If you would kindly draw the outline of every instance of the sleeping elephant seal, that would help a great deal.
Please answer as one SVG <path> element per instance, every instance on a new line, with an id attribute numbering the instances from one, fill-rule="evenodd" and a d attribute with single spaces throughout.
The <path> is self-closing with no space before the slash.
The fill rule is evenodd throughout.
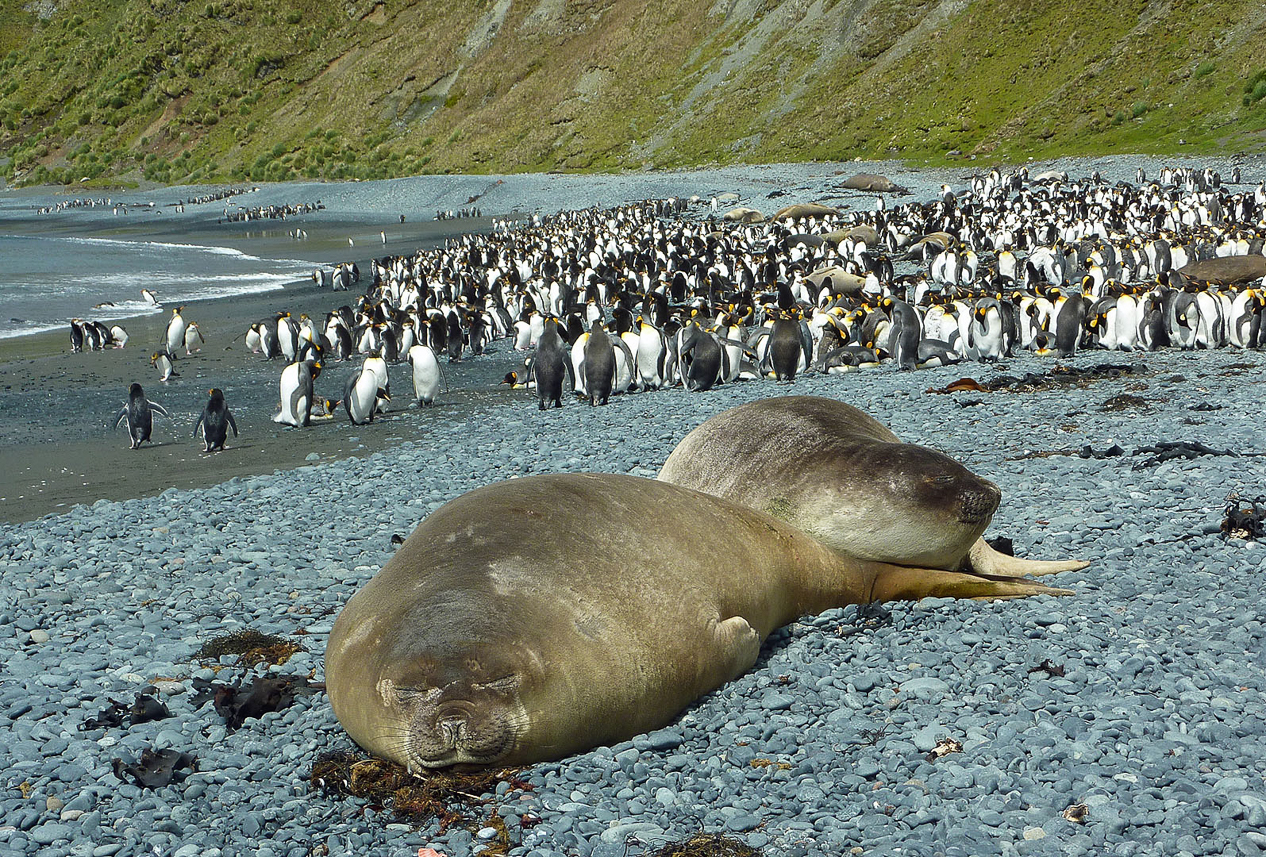
<path id="1" fill-rule="evenodd" d="M 762 510 L 811 535 L 837 551 L 857 558 L 1006 577 L 1049 574 L 1083 569 L 1088 563 L 1027 561 L 997 553 L 981 537 L 1002 497 L 997 487 L 936 450 L 902 442 L 882 424 L 849 404 L 821 397 L 799 396 L 756 400 L 709 418 L 683 439 L 666 460 L 658 478 Z"/>
<path id="2" fill-rule="evenodd" d="M 886 177 L 882 175 L 866 173 L 859 173 L 841 183 L 840 188 L 863 191 L 883 193 L 887 192 L 906 193 L 907 189 L 896 184 Z"/>
<path id="3" fill-rule="evenodd" d="M 728 222 L 746 223 L 747 224 L 763 222 L 764 218 L 762 213 L 759 210 L 748 207 L 738 207 L 728 211 L 722 216 L 722 220 Z"/>
<path id="4" fill-rule="evenodd" d="M 789 218 L 794 221 L 809 217 L 820 218 L 831 216 L 840 216 L 842 212 L 837 208 L 818 203 L 800 203 L 787 206 L 777 211 L 769 220 L 777 221 Z"/>
<path id="5" fill-rule="evenodd" d="M 952 572 L 887 565 L 838 554 L 803 533 L 755 510 L 668 483 L 617 474 L 554 474 L 509 480 L 468 492 L 428 516 L 380 572 L 349 601 L 333 627 L 326 652 L 326 686 L 334 712 L 353 739 L 369 751 L 417 770 L 463 763 L 517 765 L 557 759 L 665 726 L 689 703 L 752 667 L 767 634 L 802 615 L 848 604 L 929 596 L 994 597 L 1060 592 L 1029 581 L 992 581 Z"/>

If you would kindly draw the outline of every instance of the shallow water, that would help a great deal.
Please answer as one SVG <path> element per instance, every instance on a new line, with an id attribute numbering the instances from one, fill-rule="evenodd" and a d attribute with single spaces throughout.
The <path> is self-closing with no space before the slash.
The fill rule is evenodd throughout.
<path id="1" fill-rule="evenodd" d="M 247 254 L 233 248 L 171 242 L 84 237 L 0 234 L 0 337 L 10 337 L 59 328 L 76 317 L 105 321 L 163 311 L 142 298 L 141 288 L 148 288 L 170 307 L 188 301 L 280 289 L 282 285 L 310 274 L 315 263 L 299 259 L 271 259 Z"/>

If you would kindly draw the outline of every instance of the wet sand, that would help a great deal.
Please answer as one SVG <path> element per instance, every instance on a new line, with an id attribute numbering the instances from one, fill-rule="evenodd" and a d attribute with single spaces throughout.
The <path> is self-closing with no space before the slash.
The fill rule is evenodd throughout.
<path id="1" fill-rule="evenodd" d="M 243 337 L 250 323 L 284 310 L 321 320 L 328 310 L 355 299 L 358 290 L 336 293 L 304 281 L 280 290 L 184 304 L 183 319 L 197 322 L 207 342 L 201 351 L 175 361 L 177 375 L 164 384 L 150 362 L 171 315 L 169 307 L 156 314 L 121 321 L 131 337 L 126 348 L 72 354 L 68 330 L 0 340 L 0 521 L 19 522 L 62 511 L 75 504 L 155 495 L 166 489 L 208 486 L 235 477 L 371 454 L 391 443 L 424 436 L 431 421 L 452 419 L 497 396 L 527 396 L 496 385 L 523 356 L 511 353 L 508 341 L 498 342 L 488 355 L 445 366 L 451 392 L 429 409 L 410 408 L 411 376 L 406 363 L 389 367 L 394 398 L 389 414 L 366 426 L 352 426 L 342 411 L 303 430 L 271 422 L 279 406 L 278 380 L 285 361 L 269 361 L 247 350 Z M 222 453 L 204 454 L 202 440 L 190 436 L 212 386 L 222 388 L 241 434 Z M 131 451 L 125 426 L 113 426 L 133 381 L 172 414 L 172 420 L 156 417 L 153 441 Z M 419 222 L 409 235 L 387 245 L 385 252 L 411 252 L 466 229 L 487 228 L 487 220 Z M 356 261 L 368 277 L 368 252 L 337 252 L 336 234 L 368 229 L 364 221 L 342 222 L 326 219 L 321 228 L 330 261 Z M 284 254 L 284 228 L 280 237 L 219 235 L 214 242 L 261 255 Z M 329 363 L 315 384 L 318 397 L 340 398 L 344 382 L 359 360 Z M 206 240 L 207 236 L 144 230 L 147 240 Z M 381 240 L 372 252 L 382 255 Z"/>

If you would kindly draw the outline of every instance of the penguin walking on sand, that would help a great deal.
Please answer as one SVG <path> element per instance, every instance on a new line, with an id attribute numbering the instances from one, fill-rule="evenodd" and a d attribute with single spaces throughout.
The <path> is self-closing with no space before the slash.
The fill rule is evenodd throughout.
<path id="1" fill-rule="evenodd" d="M 390 401 L 390 390 L 387 363 L 381 356 L 369 356 L 362 362 L 362 368 L 372 372 L 376 378 L 377 388 L 380 392 L 376 398 L 375 411 L 379 413 L 386 411 L 381 402 Z"/>
<path id="2" fill-rule="evenodd" d="M 183 340 L 186 356 L 191 356 L 193 352 L 200 351 L 205 342 L 202 336 L 197 322 L 190 322 L 186 327 L 184 333 Z"/>
<path id="3" fill-rule="evenodd" d="M 166 384 L 171 377 L 179 377 L 179 373 L 175 373 L 172 361 L 168 354 L 164 352 L 155 352 L 151 358 L 151 365 L 158 370 L 160 377 L 159 381 Z"/>
<path id="4" fill-rule="evenodd" d="M 200 426 L 203 432 L 204 452 L 222 451 L 225 447 L 228 429 L 232 427 L 234 438 L 238 437 L 238 430 L 233 415 L 227 407 L 222 389 L 213 388 L 208 391 L 210 397 L 196 423 L 192 435 L 196 437 Z"/>
<path id="5" fill-rule="evenodd" d="M 154 412 L 170 419 L 170 415 L 160 404 L 147 400 L 140 383 L 132 383 L 129 389 L 129 399 L 119 413 L 114 426 L 115 429 L 126 420 L 130 439 L 130 448 L 134 450 L 139 448 L 141 443 L 151 439 Z"/>
<path id="6" fill-rule="evenodd" d="M 412 372 L 412 380 L 415 398 L 419 406 L 429 406 L 433 404 L 440 388 L 442 369 L 433 350 L 428 345 L 416 344 L 410 347 L 407 356 Z"/>

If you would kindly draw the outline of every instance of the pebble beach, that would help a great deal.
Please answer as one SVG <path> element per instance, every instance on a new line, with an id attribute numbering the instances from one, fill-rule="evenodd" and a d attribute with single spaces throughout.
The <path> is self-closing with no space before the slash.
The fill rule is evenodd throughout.
<path id="1" fill-rule="evenodd" d="M 835 397 L 869 412 L 904 439 L 943 450 L 1003 488 L 1003 502 L 986 536 L 1010 537 L 1019 557 L 1091 560 L 1086 570 L 1049 579 L 1075 595 L 996 602 L 938 600 L 829 611 L 774 633 L 753 670 L 695 703 L 667 729 L 521 772 L 529 788 L 498 788 L 479 812 L 503 818 L 513 855 L 642 855 L 700 830 L 727 834 L 770 855 L 1249 855 L 1266 852 L 1266 642 L 1257 583 L 1266 566 L 1263 547 L 1219 532 L 1229 496 L 1260 497 L 1266 436 L 1259 409 L 1266 359 L 1256 350 L 1079 354 L 1068 361 L 1025 354 L 998 364 L 801 376 L 792 386 L 761 379 L 688 395 L 681 388 L 617 396 L 603 409 L 576 404 L 540 413 L 533 393 L 496 386 L 523 359 L 505 343 L 449 368 L 450 394 L 432 409 L 395 407 L 368 427 L 338 419 L 294 431 L 273 425 L 278 370 L 233 341 L 252 320 L 282 309 L 321 313 L 345 299 L 305 283 L 187 309 L 210 335 L 204 352 L 176 363 L 181 376 L 163 387 L 138 348 L 74 355 L 61 332 L 0 341 L 0 730 L 0 855 L 411 855 L 428 846 L 452 857 L 484 851 L 496 826 L 412 826 L 310 787 L 307 776 L 321 753 L 354 749 L 319 691 L 233 731 L 195 691 L 198 681 L 251 682 L 252 670 L 194 658 L 208 639 L 248 628 L 293 639 L 305 649 L 266 673 L 322 681 L 324 642 L 343 603 L 392 556 L 393 543 L 450 498 L 495 481 L 541 472 L 598 471 L 653 477 L 676 443 L 707 417 L 754 398 L 793 393 Z M 604 177 L 472 177 L 321 189 L 334 217 L 395 218 L 397 211 L 455 208 L 477 192 L 489 217 L 663 197 L 729 193 L 767 208 L 830 197 L 829 187 L 857 171 L 882 172 L 923 198 L 972 171 L 917 172 L 890 164 L 823 164 Z M 1023 391 L 935 393 L 964 376 L 979 381 L 1108 363 L 1129 369 L 1111 378 Z M 243 434 L 225 453 L 204 457 L 188 435 L 209 386 L 223 387 Z M 109 428 L 133 379 L 174 413 L 140 452 Z M 150 747 L 192 754 L 197 768 L 163 787 L 142 788 L 115 773 Z M 152 686 L 172 717 L 129 727 L 89 725 L 111 699 L 128 702 Z M 1196 441 L 1222 453 L 1150 463 L 1147 448 L 1169 441 Z M 1137 158 L 1056 164 L 1075 176 L 1097 169 L 1132 177 Z M 135 322 L 137 343 L 157 334 L 165 315 Z M 1076 453 L 1116 446 L 1125 454 L 1097 460 Z M 265 189 L 268 194 L 308 198 L 310 187 Z M 830 200 L 869 206 L 872 194 Z M 948 738 L 961 748 L 936 756 Z"/>

